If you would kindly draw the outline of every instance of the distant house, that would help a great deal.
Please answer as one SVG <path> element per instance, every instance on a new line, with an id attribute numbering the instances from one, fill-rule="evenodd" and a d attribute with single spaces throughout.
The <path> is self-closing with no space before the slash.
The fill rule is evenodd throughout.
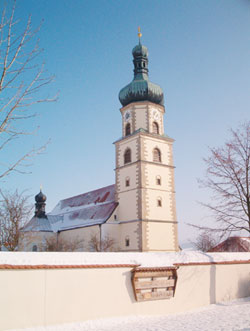
<path id="1" fill-rule="evenodd" d="M 216 246 L 210 250 L 208 251 L 211 252 L 250 252 L 250 237 L 230 237 L 224 241 Z"/>

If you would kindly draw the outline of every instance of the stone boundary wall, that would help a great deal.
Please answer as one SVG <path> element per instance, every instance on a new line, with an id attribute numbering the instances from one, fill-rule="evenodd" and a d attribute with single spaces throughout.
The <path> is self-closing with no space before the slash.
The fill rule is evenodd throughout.
<path id="1" fill-rule="evenodd" d="M 237 298 L 250 296 L 250 259 L 241 261 L 176 263 L 178 278 L 174 298 L 161 300 L 136 302 L 131 281 L 132 271 L 136 268 L 147 270 L 159 269 L 156 267 L 140 267 L 136 264 L 122 264 L 62 265 L 52 264 L 28 265 L 0 264 L 0 291 L 1 295 L 0 306 L 0 330 L 7 330 L 67 323 L 109 317 L 131 315 L 146 315 L 167 314 L 181 312 L 218 302 Z"/>

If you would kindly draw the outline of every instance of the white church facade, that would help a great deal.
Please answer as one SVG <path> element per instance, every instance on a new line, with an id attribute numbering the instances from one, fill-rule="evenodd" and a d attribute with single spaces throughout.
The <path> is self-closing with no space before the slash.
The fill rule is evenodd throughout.
<path id="1" fill-rule="evenodd" d="M 41 191 L 36 197 L 36 207 L 35 216 L 23 228 L 18 250 L 42 250 L 43 244 L 49 238 L 53 238 L 57 241 L 81 242 L 81 251 L 91 251 L 90 238 L 97 237 L 101 242 L 108 238 L 113 240 L 111 251 L 179 251 L 178 239 L 174 179 L 173 150 L 173 139 L 164 134 L 164 116 L 165 112 L 163 91 L 159 86 L 149 81 L 148 74 L 148 49 L 141 44 L 139 33 L 139 44 L 133 48 L 134 77 L 133 81 L 122 89 L 118 95 L 122 106 L 120 110 L 122 118 L 122 138 L 115 142 L 116 155 L 115 184 L 90 192 L 62 200 L 56 206 L 50 213 L 45 214 L 45 205 L 46 197 Z"/>

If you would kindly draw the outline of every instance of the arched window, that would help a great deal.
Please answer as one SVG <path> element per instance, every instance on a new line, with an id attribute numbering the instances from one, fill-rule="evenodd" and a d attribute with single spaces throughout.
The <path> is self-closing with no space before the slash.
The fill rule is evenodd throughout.
<path id="1" fill-rule="evenodd" d="M 152 126 L 153 130 L 153 133 L 158 134 L 159 134 L 159 126 L 157 122 L 153 122 Z"/>
<path id="2" fill-rule="evenodd" d="M 125 186 L 128 187 L 130 186 L 130 178 L 128 177 L 126 177 L 125 182 Z"/>
<path id="3" fill-rule="evenodd" d="M 161 185 L 161 177 L 160 176 L 156 176 L 156 185 Z"/>
<path id="4" fill-rule="evenodd" d="M 127 136 L 131 134 L 131 127 L 130 123 L 127 123 L 125 129 L 125 135 Z"/>
<path id="5" fill-rule="evenodd" d="M 130 244 L 130 241 L 129 236 L 126 236 L 125 241 L 125 245 L 127 248 Z"/>
<path id="6" fill-rule="evenodd" d="M 157 205 L 158 207 L 162 207 L 162 201 L 161 197 L 158 197 L 157 200 Z"/>
<path id="7" fill-rule="evenodd" d="M 156 147 L 153 151 L 153 162 L 161 162 L 161 153 L 159 149 L 157 148 Z"/>
<path id="8" fill-rule="evenodd" d="M 128 148 L 127 148 L 124 154 L 124 164 L 126 164 L 130 162 L 131 162 L 131 150 Z"/>

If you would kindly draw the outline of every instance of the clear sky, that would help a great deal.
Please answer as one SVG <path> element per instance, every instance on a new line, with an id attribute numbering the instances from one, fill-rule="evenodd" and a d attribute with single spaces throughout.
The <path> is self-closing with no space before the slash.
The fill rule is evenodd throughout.
<path id="1" fill-rule="evenodd" d="M 115 153 L 113 142 L 121 137 L 121 125 L 120 104 L 118 98 L 119 90 L 133 79 L 133 68 L 131 50 L 138 42 L 137 27 L 141 25 L 142 35 L 142 43 L 149 48 L 149 70 L 150 80 L 160 85 L 164 89 L 166 110 L 165 121 L 165 133 L 175 139 L 174 152 L 177 211 L 179 226 L 180 242 L 186 242 L 196 234 L 185 223 L 189 222 L 199 224 L 206 223 L 207 211 L 200 207 L 197 201 L 208 201 L 209 193 L 200 189 L 196 179 L 204 175 L 205 169 L 202 159 L 208 152 L 208 146 L 219 146 L 227 139 L 229 127 L 234 127 L 250 117 L 250 0 L 128 0 L 124 1 L 114 0 L 17 0 L 16 18 L 21 19 L 20 28 L 31 13 L 33 25 L 37 26 L 43 18 L 45 20 L 39 35 L 41 47 L 45 48 L 40 60 L 45 61 L 48 72 L 55 75 L 55 81 L 44 93 L 52 95 L 60 90 L 58 102 L 38 105 L 34 109 L 40 115 L 27 125 L 40 125 L 38 133 L 32 137 L 24 137 L 14 146 L 15 150 L 6 150 L 6 161 L 9 157 L 25 152 L 34 146 L 38 146 L 51 139 L 50 143 L 45 153 L 35 158 L 29 175 L 12 174 L 1 183 L 2 188 L 12 190 L 17 188 L 21 191 L 27 189 L 32 198 L 38 192 L 41 183 L 47 198 L 47 211 L 51 210 L 59 200 L 114 183 Z M 10 9 L 12 2 L 8 1 L 6 6 Z"/>

